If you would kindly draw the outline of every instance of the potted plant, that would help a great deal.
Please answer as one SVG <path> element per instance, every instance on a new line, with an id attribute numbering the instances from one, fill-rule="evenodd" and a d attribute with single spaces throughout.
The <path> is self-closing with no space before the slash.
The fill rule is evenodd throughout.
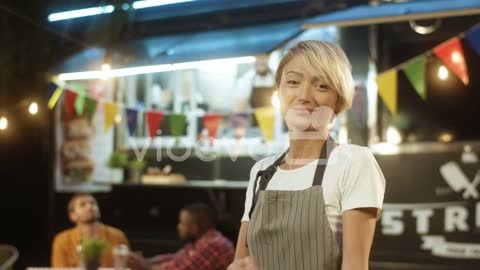
<path id="1" fill-rule="evenodd" d="M 128 157 L 127 153 L 122 152 L 118 151 L 114 151 L 110 157 L 110 158 L 107 164 L 111 169 L 111 171 L 110 180 L 114 183 L 120 183 L 123 181 L 124 177 L 124 169 L 128 164 Z"/>
<path id="2" fill-rule="evenodd" d="M 129 181 L 132 183 L 137 183 L 141 182 L 141 179 L 143 172 L 147 165 L 146 161 L 137 159 L 133 159 L 135 160 L 130 161 L 128 165 L 129 171 Z"/>
<path id="3" fill-rule="evenodd" d="M 80 244 L 78 248 L 79 253 L 81 260 L 82 265 L 85 270 L 96 270 L 100 267 L 100 263 L 107 250 L 107 244 L 104 240 L 100 239 L 83 239 Z"/>

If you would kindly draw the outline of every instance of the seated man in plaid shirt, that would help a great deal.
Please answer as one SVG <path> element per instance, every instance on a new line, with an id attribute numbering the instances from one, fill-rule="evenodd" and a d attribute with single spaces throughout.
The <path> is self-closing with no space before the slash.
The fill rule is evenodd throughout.
<path id="1" fill-rule="evenodd" d="M 159 255 L 152 258 L 145 259 L 140 253 L 131 253 L 129 257 L 129 267 L 135 270 L 226 270 L 229 265 L 233 260 L 234 256 L 234 248 L 232 243 L 214 228 L 215 219 L 212 209 L 204 204 L 193 204 L 181 209 L 179 217 L 179 222 L 177 226 L 178 234 L 181 240 L 190 242 L 174 254 Z"/>

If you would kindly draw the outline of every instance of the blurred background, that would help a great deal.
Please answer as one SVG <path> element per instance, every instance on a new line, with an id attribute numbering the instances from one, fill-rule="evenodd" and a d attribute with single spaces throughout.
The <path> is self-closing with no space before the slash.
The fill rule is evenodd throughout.
<path id="1" fill-rule="evenodd" d="M 65 206 L 73 192 L 91 192 L 98 199 L 104 223 L 123 229 L 133 248 L 150 255 L 174 251 L 182 246 L 176 235 L 177 213 L 185 204 L 201 201 L 212 205 L 220 217 L 219 228 L 232 241 L 236 241 L 251 166 L 260 158 L 284 151 L 289 140 L 279 112 L 272 76 L 283 54 L 298 41 L 314 39 L 336 43 L 344 49 L 352 64 L 355 83 L 355 97 L 352 109 L 337 118 L 331 134 L 339 143 L 353 143 L 371 147 L 387 180 L 384 214 L 377 224 L 371 269 L 478 269 L 480 265 L 480 205 L 477 186 L 480 182 L 478 155 L 480 148 L 480 26 L 480 0 L 241 0 L 132 1 L 128 0 L 51 0 L 23 1 L 1 0 L 0 8 L 0 243 L 16 246 L 20 255 L 13 269 L 50 265 L 51 240 L 56 233 L 71 226 Z"/>

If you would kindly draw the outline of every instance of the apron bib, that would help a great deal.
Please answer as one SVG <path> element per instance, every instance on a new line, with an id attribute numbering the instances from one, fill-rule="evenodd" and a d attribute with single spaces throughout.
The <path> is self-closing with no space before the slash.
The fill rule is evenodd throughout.
<path id="1" fill-rule="evenodd" d="M 254 188 L 255 192 L 257 179 L 261 176 L 258 194 L 252 208 L 249 227 L 247 235 L 247 242 L 250 253 L 255 259 L 259 270 L 337 270 L 341 268 L 340 250 L 334 234 L 331 229 L 326 215 L 322 184 L 326 164 L 320 164 L 323 157 L 327 157 L 328 143 L 325 143 L 321 154 L 321 158 L 317 166 L 312 187 L 305 190 L 289 191 L 266 190 L 269 181 L 275 172 L 276 168 L 284 158 L 285 153 L 267 169 L 258 173 Z"/>

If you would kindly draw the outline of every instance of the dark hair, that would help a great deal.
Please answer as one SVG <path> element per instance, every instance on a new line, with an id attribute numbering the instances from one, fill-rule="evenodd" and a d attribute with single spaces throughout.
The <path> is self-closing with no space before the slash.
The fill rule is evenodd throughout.
<path id="1" fill-rule="evenodd" d="M 206 204 L 202 203 L 193 203 L 195 204 L 190 204 L 183 208 L 182 210 L 187 211 L 192 217 L 194 221 L 199 227 L 203 232 L 205 232 L 210 229 L 214 227 L 216 222 L 216 217 L 214 211 L 211 207 Z"/>
<path id="2" fill-rule="evenodd" d="M 76 200 L 81 197 L 93 197 L 95 200 L 95 198 L 92 194 L 88 193 L 77 193 L 73 194 L 69 201 L 67 205 L 67 213 L 69 213 L 73 211 L 74 209 L 74 205 Z"/>

